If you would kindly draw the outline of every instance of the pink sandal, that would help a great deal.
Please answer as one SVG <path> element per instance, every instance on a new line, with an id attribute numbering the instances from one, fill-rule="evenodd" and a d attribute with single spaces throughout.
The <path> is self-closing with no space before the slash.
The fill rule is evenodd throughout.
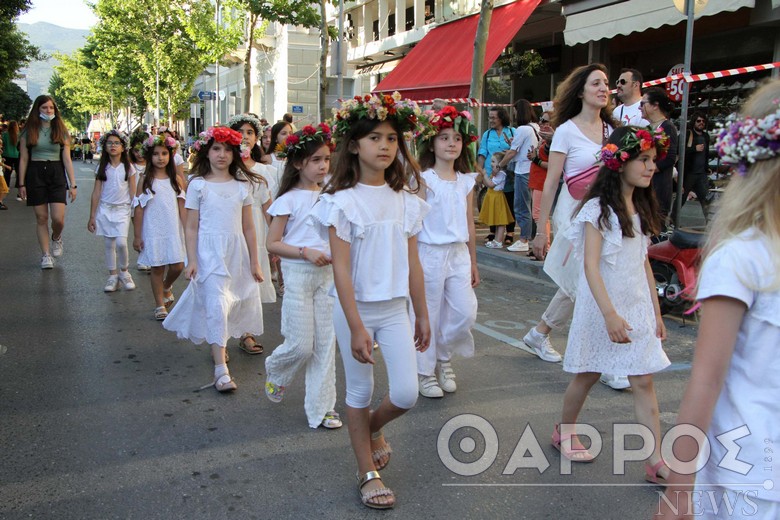
<path id="1" fill-rule="evenodd" d="M 656 485 L 666 487 L 668 483 L 666 478 L 662 477 L 659 473 L 660 468 L 666 464 L 662 458 L 660 461 L 653 465 L 646 462 L 645 465 L 645 473 L 646 471 L 645 479 L 646 481 Z"/>
<path id="2" fill-rule="evenodd" d="M 552 444 L 564 457 L 573 462 L 586 463 L 592 462 L 595 458 L 587 449 L 583 448 L 580 449 L 566 448 L 561 443 L 570 439 L 575 435 L 569 434 L 561 436 L 559 429 L 559 424 L 555 424 L 554 431 L 552 435 Z"/>

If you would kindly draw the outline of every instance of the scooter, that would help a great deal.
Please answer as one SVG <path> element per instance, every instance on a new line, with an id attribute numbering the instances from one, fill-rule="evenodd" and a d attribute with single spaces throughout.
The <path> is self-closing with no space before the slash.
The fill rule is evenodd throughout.
<path id="1" fill-rule="evenodd" d="M 696 286 L 699 266 L 701 249 L 705 239 L 705 233 L 701 231 L 676 229 L 668 238 L 648 247 L 648 256 L 656 283 L 661 313 L 666 314 L 672 312 L 684 312 L 695 303 L 693 292 Z"/>

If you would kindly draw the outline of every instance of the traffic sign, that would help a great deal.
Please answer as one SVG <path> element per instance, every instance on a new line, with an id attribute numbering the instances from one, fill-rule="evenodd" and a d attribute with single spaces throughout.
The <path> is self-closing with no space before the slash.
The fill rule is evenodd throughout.
<path id="1" fill-rule="evenodd" d="M 292 105 L 292 113 L 297 114 L 302 114 L 304 113 L 304 109 L 303 105 Z"/>
<path id="2" fill-rule="evenodd" d="M 683 100 L 683 90 L 685 83 L 685 78 L 682 78 L 666 83 L 666 91 L 669 98 L 677 103 Z M 667 76 L 671 76 L 677 74 L 682 74 L 685 69 L 685 64 L 678 64 L 671 68 Z"/>
<path id="3" fill-rule="evenodd" d="M 217 97 L 216 96 L 214 91 L 199 91 L 197 95 L 200 101 L 205 101 L 213 100 Z"/>

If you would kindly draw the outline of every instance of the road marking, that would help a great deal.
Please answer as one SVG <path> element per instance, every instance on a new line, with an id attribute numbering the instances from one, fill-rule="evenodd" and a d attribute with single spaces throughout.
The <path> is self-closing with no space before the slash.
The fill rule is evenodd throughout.
<path id="1" fill-rule="evenodd" d="M 479 323 L 476 323 L 473 328 L 478 331 L 486 335 L 511 346 L 527 352 L 532 355 L 536 355 L 531 348 L 521 341 L 496 331 Z"/>

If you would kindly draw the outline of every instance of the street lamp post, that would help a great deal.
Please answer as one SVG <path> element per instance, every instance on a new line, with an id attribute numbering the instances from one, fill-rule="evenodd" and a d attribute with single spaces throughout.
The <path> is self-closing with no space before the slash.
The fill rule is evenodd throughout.
<path id="1" fill-rule="evenodd" d="M 690 85 L 686 78 L 691 72 L 693 27 L 694 27 L 694 15 L 706 6 L 708 0 L 673 0 L 677 9 L 687 15 L 686 35 L 683 73 L 686 77 L 683 83 L 683 96 L 681 114 L 678 165 L 677 194 L 675 199 L 674 224 L 675 229 L 679 229 L 679 224 L 682 201 L 686 154 L 689 98 Z M 684 11 L 680 8 L 684 6 Z"/>

